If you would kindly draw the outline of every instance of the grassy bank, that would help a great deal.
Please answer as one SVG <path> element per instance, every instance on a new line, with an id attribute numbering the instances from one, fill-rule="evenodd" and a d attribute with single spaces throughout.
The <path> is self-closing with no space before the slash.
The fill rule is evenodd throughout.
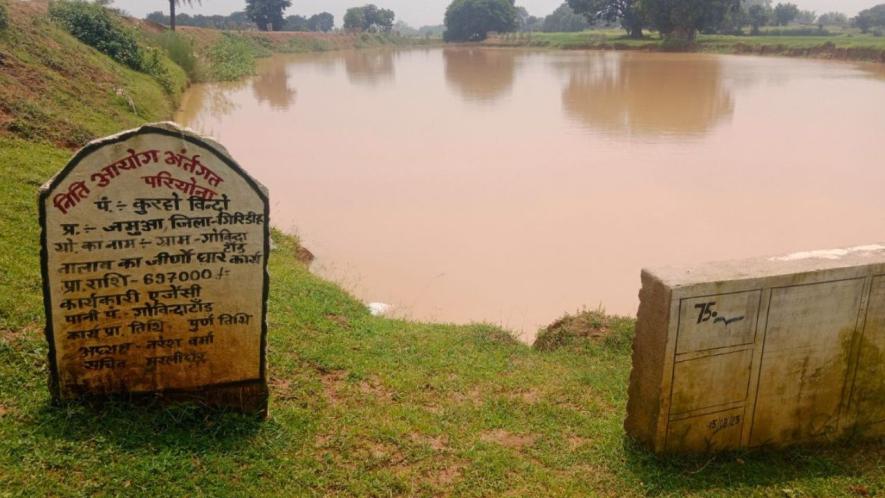
<path id="1" fill-rule="evenodd" d="M 203 69 L 198 71 L 198 79 L 203 80 L 229 81 L 253 74 L 256 59 L 269 56 L 273 53 L 299 53 L 366 48 L 422 45 L 428 43 L 422 40 L 378 33 L 346 34 L 335 34 L 280 32 L 267 33 L 255 32 L 226 32 L 190 27 L 181 27 L 178 35 L 192 45 Z"/>
<path id="2" fill-rule="evenodd" d="M 371 317 L 363 305 L 336 286 L 317 277 L 296 260 L 297 242 L 276 232 L 271 267 L 269 354 L 272 417 L 264 422 L 232 414 L 202 411 L 193 407 L 132 407 L 115 404 L 96 411 L 81 406 L 51 407 L 46 386 L 46 345 L 42 336 L 35 188 L 65 163 L 70 151 L 3 137 L 0 141 L 0 168 L 5 179 L 0 204 L 0 317 L 0 490 L 13 495 L 308 495 L 577 495 L 709 495 L 830 496 L 885 492 L 885 449 L 875 445 L 725 455 L 714 458 L 659 460 L 631 444 L 622 433 L 632 329 L 631 320 L 604 320 L 600 338 L 574 330 L 574 322 L 561 322 L 545 340 L 545 352 L 531 349 L 495 327 L 422 324 Z"/>
<path id="3" fill-rule="evenodd" d="M 153 78 L 120 65 L 50 25 L 31 32 L 37 20 L 20 12 L 27 4 L 15 5 L 10 29 L 0 32 L 3 89 L 34 90 L 21 99 L 6 95 L 0 117 L 0 367 L 0 496 L 119 495 L 148 496 L 289 496 L 314 495 L 617 496 L 662 495 L 864 496 L 885 493 L 885 448 L 879 445 L 732 454 L 712 458 L 657 459 L 629 442 L 622 431 L 633 321 L 591 313 L 560 321 L 541 336 L 543 347 L 535 350 L 514 340 L 507 332 L 488 325 L 457 326 L 408 322 L 370 316 L 363 305 L 335 285 L 314 276 L 297 258 L 297 240 L 277 232 L 271 260 L 268 361 L 271 390 L 271 418 L 265 421 L 188 406 L 139 408 L 116 403 L 97 410 L 77 405 L 54 407 L 49 404 L 38 257 L 37 187 L 63 166 L 81 140 L 170 116 L 175 98 Z"/>
<path id="4" fill-rule="evenodd" d="M 679 48 L 690 51 L 741 54 L 745 53 L 862 61 L 885 62 L 885 37 L 849 32 L 842 32 L 826 36 L 778 34 L 771 32 L 757 36 L 699 35 L 694 45 Z M 655 34 L 635 40 L 625 36 L 622 30 L 592 30 L 575 33 L 523 33 L 507 34 L 490 38 L 483 43 L 494 46 L 519 46 L 570 49 L 626 50 L 663 51 L 673 49 Z"/>

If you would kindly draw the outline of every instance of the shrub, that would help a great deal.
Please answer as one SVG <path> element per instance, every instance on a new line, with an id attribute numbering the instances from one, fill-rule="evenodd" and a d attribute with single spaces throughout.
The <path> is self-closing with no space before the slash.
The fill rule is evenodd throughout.
<path id="1" fill-rule="evenodd" d="M 693 41 L 675 37 L 664 37 L 664 38 L 660 46 L 663 51 L 679 52 L 686 51 L 690 51 L 694 45 Z"/>
<path id="2" fill-rule="evenodd" d="M 223 38 L 208 50 L 208 58 L 211 63 L 211 72 L 214 79 L 223 81 L 234 80 L 254 73 L 256 52 L 255 46 L 244 38 L 225 34 Z"/>
<path id="3" fill-rule="evenodd" d="M 5 30 L 8 26 L 8 17 L 7 8 L 4 3 L 0 2 L 0 30 Z"/>
<path id="4" fill-rule="evenodd" d="M 192 43 L 187 39 L 171 31 L 166 31 L 156 38 L 157 45 L 161 47 L 172 61 L 182 68 L 191 80 L 197 80 L 198 68 L 198 61 L 193 49 Z"/>
<path id="5" fill-rule="evenodd" d="M 144 60 L 139 46 L 133 33 L 127 29 L 117 20 L 101 5 L 89 3 L 81 0 L 63 0 L 51 3 L 49 10 L 50 17 L 61 25 L 76 38 L 104 53 L 116 61 L 140 71 L 144 69 Z"/>
<path id="6" fill-rule="evenodd" d="M 175 84 L 169 71 L 162 61 L 159 50 L 151 47 L 143 49 L 140 53 L 141 61 L 141 66 L 140 70 L 157 80 L 167 93 L 172 94 L 176 91 Z"/>
<path id="7" fill-rule="evenodd" d="M 159 50 L 151 47 L 143 48 L 137 41 L 134 31 L 124 26 L 117 17 L 101 5 L 80 0 L 60 0 L 50 4 L 49 13 L 51 18 L 60 24 L 75 37 L 82 42 L 93 47 L 118 62 L 152 77 L 171 95 L 177 92 L 177 86 Z"/>
<path id="8" fill-rule="evenodd" d="M 564 348 L 575 348 L 582 349 L 597 343 L 610 350 L 623 351 L 628 351 L 631 345 L 633 330 L 633 321 L 629 318 L 606 315 L 602 309 L 596 310 L 585 310 L 573 315 L 566 315 L 540 331 L 533 346 L 536 350 L 545 351 L 552 351 Z"/>
<path id="9" fill-rule="evenodd" d="M 334 49 L 333 43 L 327 40 L 310 38 L 297 38 L 297 37 L 289 40 L 287 44 L 281 48 L 285 52 L 320 52 Z"/>

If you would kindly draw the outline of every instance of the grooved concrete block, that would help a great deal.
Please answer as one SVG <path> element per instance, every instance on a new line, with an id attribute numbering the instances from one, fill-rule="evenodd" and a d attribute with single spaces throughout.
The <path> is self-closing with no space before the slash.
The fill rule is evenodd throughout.
<path id="1" fill-rule="evenodd" d="M 691 268 L 644 269 L 625 427 L 628 434 L 658 453 L 711 452 L 740 448 L 826 442 L 849 436 L 872 438 L 885 436 L 885 367 L 881 351 L 885 350 L 885 246 L 866 246 L 848 249 L 799 253 L 781 257 L 707 264 Z"/>

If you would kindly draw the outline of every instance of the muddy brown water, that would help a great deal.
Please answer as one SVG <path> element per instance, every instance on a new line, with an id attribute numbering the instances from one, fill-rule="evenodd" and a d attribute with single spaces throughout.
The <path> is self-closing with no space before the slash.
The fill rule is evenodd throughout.
<path id="1" fill-rule="evenodd" d="M 882 242 L 885 238 L 885 68 L 875 65 L 745 56 L 522 50 L 462 47 L 344 52 L 282 56 L 261 60 L 257 77 L 235 83 L 198 85 L 187 94 L 177 121 L 220 139 L 247 169 L 271 190 L 272 224 L 299 236 L 315 254 L 314 271 L 340 283 L 364 301 L 389 303 L 393 314 L 423 320 L 458 322 L 484 321 L 508 327 L 530 341 L 539 327 L 567 312 L 602 306 L 610 313 L 635 314 L 641 268 Z"/>

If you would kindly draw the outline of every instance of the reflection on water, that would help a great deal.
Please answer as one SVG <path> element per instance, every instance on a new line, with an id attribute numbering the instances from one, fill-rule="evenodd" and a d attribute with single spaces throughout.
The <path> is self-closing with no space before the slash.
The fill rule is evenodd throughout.
<path id="1" fill-rule="evenodd" d="M 297 234 L 317 256 L 313 270 L 344 285 L 364 301 L 390 303 L 397 314 L 433 321 L 491 321 L 533 335 L 536 328 L 580 307 L 604 305 L 609 312 L 635 313 L 640 268 L 880 242 L 885 219 L 885 168 L 881 167 L 881 141 L 885 131 L 880 102 L 885 102 L 883 67 L 778 58 L 567 51 L 535 51 L 449 47 L 441 49 L 363 51 L 282 56 L 261 61 L 258 77 L 232 84 L 198 85 L 187 94 L 178 120 L 221 140 L 250 172 L 270 189 L 272 224 Z"/>
<path id="2" fill-rule="evenodd" d="M 459 48 L 443 48 L 446 78 L 452 88 L 458 92 L 467 100 L 491 101 L 508 94 L 512 86 L 516 71 L 517 60 L 519 53 L 508 50 L 499 50 L 483 48 Z"/>
<path id="3" fill-rule="evenodd" d="M 569 83 L 562 92 L 563 106 L 568 114 L 587 126 L 610 133 L 631 134 L 696 134 L 706 132 L 719 122 L 730 119 L 734 111 L 734 101 L 728 89 L 723 86 L 720 59 L 714 56 L 676 55 L 668 54 L 652 59 L 631 54 L 598 54 L 593 64 L 569 67 Z"/>
<path id="4" fill-rule="evenodd" d="M 258 76 L 252 80 L 252 89 L 258 102 L 267 102 L 272 108 L 281 110 L 289 107 L 294 102 L 296 95 L 296 91 L 289 86 L 288 79 L 288 69 L 286 66 L 277 64 L 269 64 L 267 68 L 262 68 Z"/>
<path id="5" fill-rule="evenodd" d="M 208 134 L 215 134 L 217 129 L 215 126 L 220 119 L 236 110 L 238 105 L 229 95 L 234 91 L 242 87 L 245 83 L 237 82 L 235 83 L 222 83 L 210 85 L 204 84 L 197 84 L 192 86 L 182 99 L 181 107 L 176 116 L 176 121 L 184 123 L 193 128 Z"/>
<path id="6" fill-rule="evenodd" d="M 388 49 L 378 50 L 349 51 L 343 54 L 344 64 L 348 77 L 352 83 L 359 84 L 376 85 L 393 81 L 395 77 L 395 51 Z"/>

